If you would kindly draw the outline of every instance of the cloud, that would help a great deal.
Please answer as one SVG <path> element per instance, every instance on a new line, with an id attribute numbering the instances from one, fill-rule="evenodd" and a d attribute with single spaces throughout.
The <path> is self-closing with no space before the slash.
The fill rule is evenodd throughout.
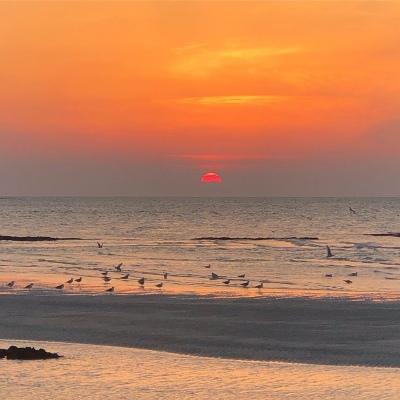
<path id="1" fill-rule="evenodd" d="M 239 47 L 219 50 L 209 50 L 205 48 L 206 44 L 201 44 L 197 45 L 191 45 L 173 50 L 180 57 L 172 67 L 172 72 L 180 75 L 184 74 L 194 76 L 206 76 L 218 70 L 223 70 L 232 66 L 239 67 L 245 67 L 249 70 L 258 66 L 264 65 L 267 61 L 279 56 L 289 55 L 300 51 L 300 47 L 266 47 L 244 48 Z"/>
<path id="2" fill-rule="evenodd" d="M 234 96 L 214 96 L 196 97 L 184 98 L 176 101 L 179 103 L 190 104 L 209 105 L 213 106 L 214 105 L 266 105 L 287 100 L 289 98 L 286 96 L 279 96 L 257 95 L 238 95 Z"/>
<path id="3" fill-rule="evenodd" d="M 257 165 L 261 165 L 268 160 L 288 159 L 288 156 L 268 154 L 193 154 L 181 154 L 179 155 L 170 155 L 167 157 L 179 159 L 187 166 L 199 169 L 222 170 L 233 170 L 253 168 Z"/>

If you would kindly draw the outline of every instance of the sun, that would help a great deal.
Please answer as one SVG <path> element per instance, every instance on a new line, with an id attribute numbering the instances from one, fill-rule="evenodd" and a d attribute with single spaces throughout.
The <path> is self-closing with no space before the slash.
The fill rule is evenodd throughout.
<path id="1" fill-rule="evenodd" d="M 202 176 L 201 181 L 202 182 L 222 182 L 222 179 L 217 173 L 213 172 L 209 172 Z"/>

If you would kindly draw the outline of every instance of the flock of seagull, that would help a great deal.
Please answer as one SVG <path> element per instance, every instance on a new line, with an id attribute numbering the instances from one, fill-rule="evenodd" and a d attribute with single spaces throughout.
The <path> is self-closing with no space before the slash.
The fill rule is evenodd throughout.
<path id="1" fill-rule="evenodd" d="M 327 250 L 327 258 L 333 257 L 333 255 L 329 246 L 328 245 L 326 246 Z M 348 275 L 349 276 L 354 277 L 358 276 L 358 272 L 353 272 Z M 349 279 L 345 279 L 344 282 L 348 284 L 354 283 L 353 282 L 353 281 Z M 329 274 L 324 275 L 329 278 L 333 277 L 333 274 L 329 273 Z M 350 209 L 350 210 L 355 213 L 354 210 L 353 211 L 350 206 Z"/>
<path id="2" fill-rule="evenodd" d="M 227 286 L 231 283 L 231 279 L 226 279 L 226 277 L 220 276 L 212 271 L 210 278 L 210 280 L 225 279 L 221 282 Z M 105 283 L 110 282 L 112 278 L 108 274 L 108 270 L 101 272 L 102 278 Z M 71 278 L 65 282 L 70 285 L 74 282 L 81 283 L 83 278 L 81 277 L 75 279 Z M 332 251 L 328 245 L 326 246 L 327 254 L 327 258 L 333 257 Z M 249 287 L 250 279 L 245 281 L 238 284 L 245 288 Z M 143 277 L 137 280 L 137 281 L 142 288 L 145 283 L 145 278 Z M 124 263 L 119 263 L 115 268 L 116 272 L 122 272 L 122 264 Z M 61 290 L 65 288 L 65 284 L 63 283 L 54 287 L 56 289 Z M 12 280 L 6 286 L 10 288 L 14 287 L 16 281 Z M 126 274 L 118 279 L 127 280 L 130 275 L 128 271 Z M 31 282 L 28 285 L 24 286 L 24 289 L 31 289 L 35 284 Z M 263 282 L 261 282 L 253 288 L 259 289 L 263 289 Z M 112 287 L 106 289 L 105 292 L 114 292 L 116 287 L 112 286 Z M 354 277 L 358 276 L 358 272 L 353 272 L 349 274 L 349 277 Z M 163 288 L 163 282 L 161 282 L 157 284 L 154 286 L 158 288 Z M 103 248 L 103 243 L 97 242 L 97 246 L 99 249 Z M 245 274 L 237 275 L 237 278 L 245 279 Z M 344 282 L 348 284 L 354 283 L 349 279 L 345 279 Z M 328 278 L 333 277 L 333 274 L 328 273 L 324 276 Z M 163 277 L 166 281 L 168 277 L 168 273 L 164 273 Z M 211 268 L 211 263 L 203 266 L 205 268 Z M 349 207 L 350 212 L 356 214 L 355 210 Z"/>

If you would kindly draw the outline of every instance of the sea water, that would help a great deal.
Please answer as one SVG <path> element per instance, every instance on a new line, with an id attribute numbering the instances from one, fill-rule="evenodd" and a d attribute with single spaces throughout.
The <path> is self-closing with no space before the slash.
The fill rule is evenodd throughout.
<path id="1" fill-rule="evenodd" d="M 204 399 L 299 400 L 362 400 L 396 400 L 400 398 L 400 368 L 388 368 L 315 365 L 268 362 L 245 361 L 189 356 L 145 350 L 116 347 L 46 342 L 6 341 L 0 339 L 0 347 L 5 348 L 10 345 L 43 347 L 49 351 L 58 352 L 64 358 L 36 361 L 0 360 L 0 398 L 9 400 L 32 399 L 48 400 L 61 399 L 65 400 L 86 399 L 96 400 L 111 399 L 196 399 L 200 400 Z"/>
<path id="2" fill-rule="evenodd" d="M 344 298 L 362 301 L 396 301 L 400 299 L 400 236 L 400 199 L 281 198 L 0 198 L 0 235 L 19 237 L 51 237 L 59 240 L 18 241 L 0 240 L 0 294 L 21 296 L 86 294 L 107 295 L 106 288 L 115 287 L 114 296 L 128 293 L 220 297 L 322 297 L 334 300 Z M 356 367 L 244 361 L 179 355 L 145 350 L 77 344 L 7 340 L 1 340 L 0 348 L 13 344 L 41 347 L 64 355 L 63 359 L 32 362 L 0 360 L 0 399 L 137 399 L 213 398 L 218 399 L 399 399 L 399 368 Z M 107 283 L 101 278 L 106 271 L 111 280 Z M 61 292 L 54 287 L 63 282 L 65 286 Z M 327 245 L 334 256 L 327 257 Z M 35 283 L 31 289 L 24 289 L 28 283 Z M 145 278 L 144 286 L 139 284 L 139 278 Z M 115 269 L 120 262 L 122 271 Z M 249 280 L 247 288 L 241 285 Z M 155 285 L 163 282 L 162 289 Z M 262 282 L 263 288 L 255 288 Z M 72 277 L 73 283 L 66 283 Z"/>
<path id="3" fill-rule="evenodd" d="M 219 296 L 321 296 L 379 300 L 398 300 L 400 292 L 400 237 L 395 236 L 400 230 L 400 199 L 393 198 L 153 198 L 0 198 L 0 235 L 50 237 L 60 239 L 56 241 L 0 241 L 0 292 L 14 294 L 28 291 L 25 285 L 35 283 L 30 292 L 56 292 L 55 286 L 65 283 L 64 293 L 100 293 L 113 286 L 116 293 L 140 293 L 189 294 Z M 66 280 L 80 278 L 82 282 L 67 285 Z M 102 272 L 112 279 L 108 283 L 104 282 Z M 327 246 L 331 249 L 333 257 L 327 257 Z M 145 285 L 138 284 L 139 278 L 145 278 Z M 11 281 L 16 281 L 12 288 L 6 285 Z M 122 271 L 115 269 L 120 262 Z M 263 289 L 255 288 L 263 282 Z M 247 288 L 241 286 L 249 280 Z M 162 289 L 155 286 L 162 282 Z M 120 279 L 128 274 L 128 279 Z"/>

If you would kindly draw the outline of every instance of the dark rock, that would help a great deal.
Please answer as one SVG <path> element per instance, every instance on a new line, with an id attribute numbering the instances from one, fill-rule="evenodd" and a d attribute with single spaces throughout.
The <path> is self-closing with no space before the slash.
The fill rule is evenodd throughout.
<path id="1" fill-rule="evenodd" d="M 7 349 L 0 349 L 0 358 L 5 358 L 11 360 L 41 360 L 54 358 L 58 358 L 63 357 L 56 353 L 52 353 L 48 352 L 43 349 L 36 350 L 34 347 L 19 348 L 15 346 L 11 346 Z"/>
<path id="2" fill-rule="evenodd" d="M 61 238 L 42 236 L 16 236 L 0 235 L 0 240 L 13 241 L 48 241 L 69 240 L 80 240 L 82 239 L 76 238 Z"/>

